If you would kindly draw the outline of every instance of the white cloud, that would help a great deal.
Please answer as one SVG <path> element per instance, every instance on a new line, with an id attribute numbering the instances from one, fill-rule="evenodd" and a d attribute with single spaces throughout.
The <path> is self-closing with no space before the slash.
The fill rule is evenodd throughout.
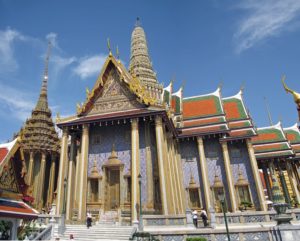
<path id="1" fill-rule="evenodd" d="M 50 62 L 53 63 L 53 71 L 55 75 L 56 75 L 64 69 L 73 63 L 76 62 L 76 58 L 74 57 L 68 57 L 64 58 L 64 57 L 57 55 L 55 55 L 50 58 Z"/>
<path id="2" fill-rule="evenodd" d="M 32 97 L 28 94 L 23 91 L 18 90 L 0 83 L 0 90 L 1 88 L 0 95 L 1 111 L 2 113 L 6 113 L 8 115 L 12 115 L 16 118 L 22 121 L 23 121 L 27 118 L 30 117 L 30 113 L 32 109 L 33 109 L 35 104 L 32 100 Z"/>
<path id="3" fill-rule="evenodd" d="M 47 42 L 48 41 L 50 41 L 53 47 L 57 47 L 58 49 L 57 34 L 53 32 L 52 32 L 46 35 Z"/>
<path id="4" fill-rule="evenodd" d="M 73 69 L 74 73 L 80 77 L 82 79 L 84 79 L 99 74 L 100 71 L 105 61 L 107 56 L 103 54 L 99 54 L 101 55 L 97 55 L 85 57 L 79 60 L 79 65 Z"/>
<path id="5" fill-rule="evenodd" d="M 1 55 L 0 62 L 0 71 L 13 72 L 18 69 L 18 65 L 14 57 L 14 54 L 13 43 L 18 40 L 26 40 L 26 37 L 24 36 L 19 32 L 18 31 L 7 28 L 6 30 L 2 31 L 0 31 L 0 57 Z"/>
<path id="6" fill-rule="evenodd" d="M 259 0 L 255 1 L 251 0 L 245 0 L 238 7 L 247 11 L 248 15 L 239 23 L 238 29 L 234 37 L 237 44 L 236 49 L 238 53 L 239 53 L 252 47 L 256 44 L 262 41 L 271 37 L 280 35 L 285 30 L 287 30 L 287 24 L 291 24 L 293 20 L 294 21 L 299 17 L 300 11 L 300 0 Z"/>

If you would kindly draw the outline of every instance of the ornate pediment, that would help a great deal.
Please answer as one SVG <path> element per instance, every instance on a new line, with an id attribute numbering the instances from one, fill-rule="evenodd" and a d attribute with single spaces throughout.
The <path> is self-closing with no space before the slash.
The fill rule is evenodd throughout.
<path id="1" fill-rule="evenodd" d="M 9 160 L 3 169 L 1 174 L 0 175 L 0 189 L 16 192 L 18 192 L 17 180 L 16 179 L 15 175 L 15 171 L 12 164 L 12 160 Z"/>
<path id="2" fill-rule="evenodd" d="M 101 91 L 93 104 L 92 108 L 90 110 L 86 115 L 91 115 L 105 113 L 109 113 L 113 112 L 130 110 L 139 108 L 143 108 L 145 106 L 137 101 L 137 97 L 132 93 L 124 82 L 120 78 L 120 76 L 116 68 L 111 68 L 107 74 L 107 78 L 103 85 L 102 91 Z"/>

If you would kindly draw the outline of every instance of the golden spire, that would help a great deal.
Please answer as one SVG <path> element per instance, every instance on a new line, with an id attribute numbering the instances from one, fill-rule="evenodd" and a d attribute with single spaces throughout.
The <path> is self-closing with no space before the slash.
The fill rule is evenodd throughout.
<path id="1" fill-rule="evenodd" d="M 107 40 L 107 45 L 109 52 L 109 56 L 112 56 L 111 47 L 110 43 L 110 39 L 108 37 Z"/>
<path id="2" fill-rule="evenodd" d="M 269 105 L 267 101 L 267 99 L 268 98 L 264 97 L 265 104 L 268 116 L 271 127 L 273 124 L 273 123 L 270 110 Z"/>
<path id="3" fill-rule="evenodd" d="M 294 101 L 298 106 L 299 108 L 300 106 L 300 94 L 294 91 L 289 88 L 288 87 L 285 82 L 286 77 L 284 74 L 281 79 L 282 83 L 284 88 L 287 93 L 291 93 L 293 95 Z"/>
<path id="4" fill-rule="evenodd" d="M 117 45 L 116 50 L 116 54 L 119 65 L 121 61 L 120 60 L 119 49 Z"/>

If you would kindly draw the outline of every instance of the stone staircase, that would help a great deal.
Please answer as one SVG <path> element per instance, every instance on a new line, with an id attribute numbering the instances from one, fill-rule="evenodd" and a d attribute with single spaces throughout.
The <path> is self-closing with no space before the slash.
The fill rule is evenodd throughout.
<path id="1" fill-rule="evenodd" d="M 58 230 L 54 230 L 54 236 L 53 240 L 55 240 L 55 237 L 59 236 L 60 240 L 60 241 L 65 240 L 69 240 L 71 233 L 73 236 L 75 241 L 77 240 L 88 241 L 93 241 L 97 240 L 102 241 L 114 240 L 119 241 L 129 240 L 129 239 L 135 231 L 135 228 L 131 226 L 120 226 L 118 225 L 105 223 L 105 224 L 100 223 L 95 225 L 94 225 L 88 229 L 87 229 L 86 225 L 66 225 L 64 235 L 58 235 Z"/>

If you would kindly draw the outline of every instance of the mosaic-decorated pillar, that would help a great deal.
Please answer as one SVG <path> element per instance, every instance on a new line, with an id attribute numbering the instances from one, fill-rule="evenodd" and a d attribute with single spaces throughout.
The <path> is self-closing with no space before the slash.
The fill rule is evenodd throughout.
<path id="1" fill-rule="evenodd" d="M 76 151 L 76 138 L 74 134 L 73 135 L 72 133 L 71 138 L 70 155 L 68 171 L 68 183 L 67 194 L 66 213 L 66 220 L 71 220 L 72 218 L 73 203 L 74 195 L 74 185 L 75 171 Z"/>
<path id="2" fill-rule="evenodd" d="M 282 189 L 285 199 L 286 203 L 291 204 L 291 201 L 287 186 L 287 184 L 285 179 L 284 174 L 280 165 L 279 160 L 277 163 L 278 172 L 279 176 Z"/>
<path id="3" fill-rule="evenodd" d="M 32 151 L 28 154 L 30 155 L 29 164 L 27 178 L 27 182 L 28 186 L 32 185 L 33 174 L 34 168 L 34 152 Z"/>
<path id="4" fill-rule="evenodd" d="M 154 202 L 153 189 L 154 191 L 153 182 L 154 184 L 153 177 L 153 168 L 151 151 L 151 147 L 150 130 L 150 122 L 146 122 L 145 125 L 145 134 L 146 154 L 146 162 L 147 188 L 147 209 L 152 211 L 153 209 L 154 211 L 154 205 L 153 200 Z"/>
<path id="5" fill-rule="evenodd" d="M 294 195 L 295 195 L 296 199 L 297 202 L 300 203 L 300 195 L 297 185 L 297 180 L 293 171 L 292 166 L 290 161 L 287 161 L 286 163 L 286 167 L 290 181 Z"/>
<path id="6" fill-rule="evenodd" d="M 204 149 L 203 141 L 202 137 L 197 137 L 198 150 L 199 154 L 200 165 L 202 177 L 203 186 L 204 190 L 205 204 L 206 210 L 209 211 L 211 206 L 212 201 L 211 200 L 211 195 L 209 182 L 208 175 L 208 171 L 206 159 Z"/>
<path id="7" fill-rule="evenodd" d="M 254 150 L 250 139 L 247 139 L 247 147 L 250 159 L 251 168 L 252 170 L 256 188 L 259 200 L 261 210 L 264 211 L 266 211 L 267 210 L 265 202 L 265 198 L 263 188 L 259 174 L 259 170 L 257 165 L 257 161 L 255 157 Z"/>
<path id="8" fill-rule="evenodd" d="M 79 181 L 80 179 L 79 186 L 79 191 L 78 210 L 78 220 L 83 221 L 85 220 L 86 216 L 86 209 L 87 189 L 87 178 L 88 158 L 89 137 L 89 126 L 85 124 L 82 127 L 82 133 L 81 142 L 82 140 L 81 149 L 81 156 L 79 174 Z"/>
<path id="9" fill-rule="evenodd" d="M 270 200 L 274 199 L 272 197 L 272 191 L 270 181 L 270 177 L 268 173 L 267 164 L 263 163 L 263 167 L 262 168 L 263 172 L 264 180 L 266 184 L 267 191 L 269 200 Z"/>
<path id="10" fill-rule="evenodd" d="M 42 153 L 41 158 L 41 164 L 39 172 L 39 176 L 38 180 L 39 180 L 38 190 L 36 203 L 37 203 L 39 209 L 41 209 L 42 208 L 44 203 L 43 200 L 43 195 L 45 183 L 44 182 L 45 178 L 46 160 L 46 154 L 44 153 Z"/>
<path id="11" fill-rule="evenodd" d="M 158 165 L 159 169 L 159 179 L 161 195 L 162 209 L 162 211 L 164 215 L 168 215 L 169 214 L 168 207 L 166 189 L 166 184 L 165 169 L 164 162 L 163 143 L 163 135 L 162 120 L 161 116 L 156 116 L 155 121 L 156 142 L 157 148 Z"/>
<path id="12" fill-rule="evenodd" d="M 48 204 L 52 204 L 53 202 L 53 197 L 55 181 L 55 170 L 56 164 L 55 162 L 56 158 L 56 154 L 52 154 L 51 156 L 51 160 L 50 173 L 49 180 L 48 197 Z"/>
<path id="13" fill-rule="evenodd" d="M 236 202 L 234 186 L 233 178 L 231 170 L 229 154 L 228 149 L 227 142 L 223 141 L 225 142 L 221 142 L 222 149 L 223 153 L 224 162 L 226 174 L 226 178 L 227 180 L 229 193 L 231 205 L 232 212 L 238 211 L 237 210 L 237 202 Z"/>
<path id="14" fill-rule="evenodd" d="M 134 223 L 138 223 L 138 215 L 136 206 L 137 204 L 140 208 L 139 197 L 139 189 L 138 176 L 140 171 L 139 154 L 139 136 L 138 123 L 138 119 L 136 118 L 131 120 L 131 172 L 132 182 L 131 184 L 132 188 L 131 209 L 131 214 L 132 222 Z"/>
<path id="15" fill-rule="evenodd" d="M 62 209 L 63 205 L 64 193 L 64 179 L 66 176 L 67 161 L 68 157 L 67 155 L 68 147 L 68 131 L 65 127 L 65 129 L 63 129 L 63 135 L 61 141 L 61 151 L 60 155 L 59 172 L 58 182 L 57 189 L 57 203 L 56 212 L 57 214 L 61 214 Z"/>

